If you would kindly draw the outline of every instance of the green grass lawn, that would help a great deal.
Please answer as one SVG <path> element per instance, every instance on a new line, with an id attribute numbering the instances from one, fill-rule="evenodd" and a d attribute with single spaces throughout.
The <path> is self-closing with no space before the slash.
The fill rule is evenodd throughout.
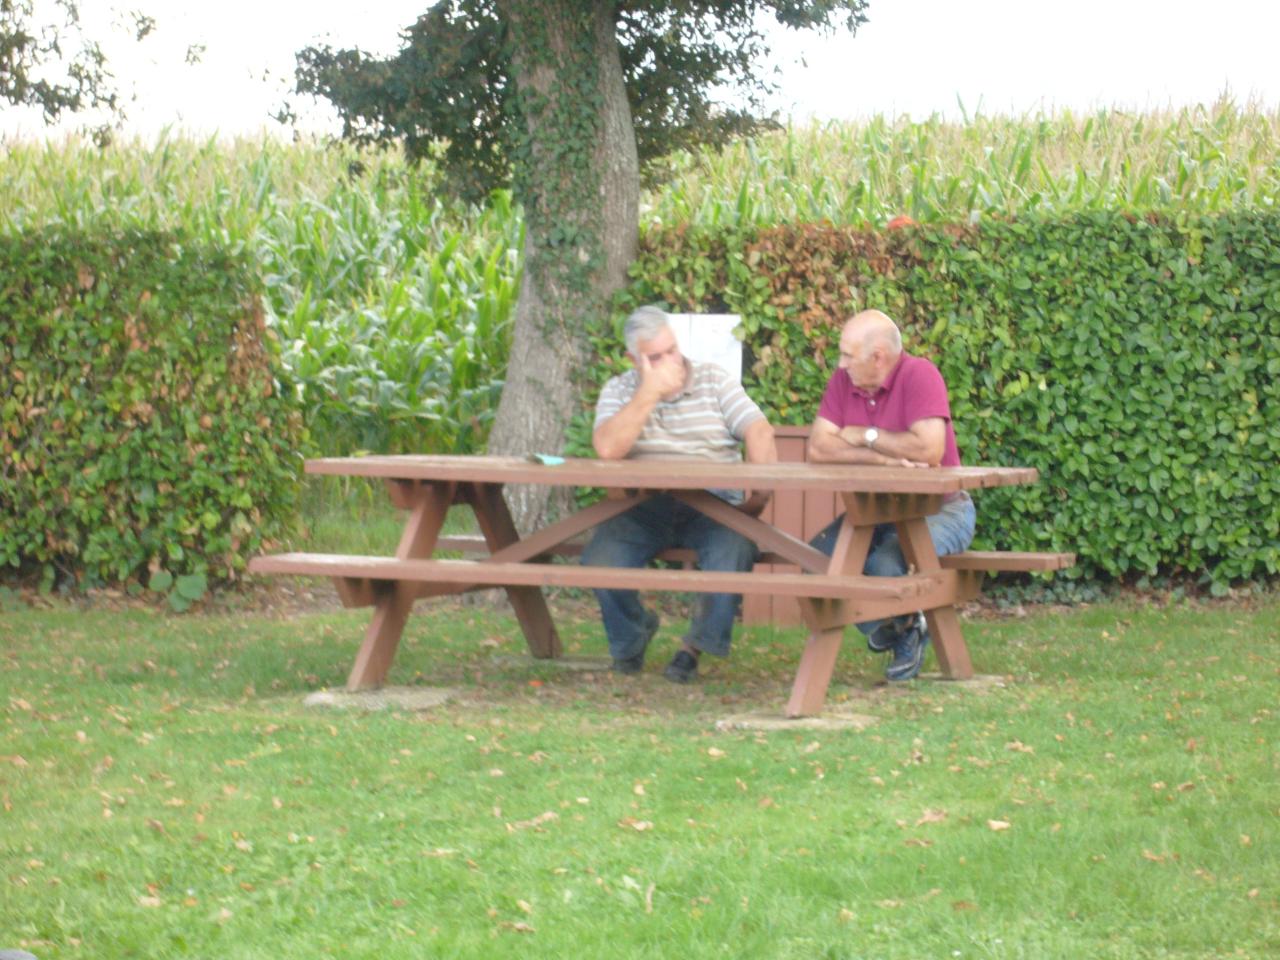
<path id="1" fill-rule="evenodd" d="M 525 661 L 516 624 L 503 610 L 436 601 L 411 620 L 391 681 L 457 688 L 458 701 L 424 713 L 305 708 L 303 695 L 344 682 L 368 611 L 280 615 L 250 607 L 180 617 L 156 610 L 8 606 L 0 612 L 0 949 L 20 946 L 47 958 L 581 957 L 966 958 L 1272 957 L 1280 954 L 1277 737 L 1280 601 L 1272 597 L 1242 605 L 1120 603 L 967 623 L 975 666 L 1005 683 L 978 688 L 925 680 L 890 689 L 877 683 L 884 666 L 851 635 L 838 665 L 830 706 L 878 718 L 867 730 L 717 730 L 717 719 L 783 704 L 803 637 L 799 631 L 752 628 L 737 636 L 734 655 L 689 689 L 669 685 L 659 676 L 681 626 L 669 615 L 643 677 L 624 679 Z M 603 655 L 603 636 L 589 605 L 556 600 L 568 650 Z"/>

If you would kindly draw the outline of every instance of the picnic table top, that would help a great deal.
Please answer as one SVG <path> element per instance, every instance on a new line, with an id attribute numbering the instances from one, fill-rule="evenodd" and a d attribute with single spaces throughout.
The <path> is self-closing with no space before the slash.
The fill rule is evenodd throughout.
<path id="1" fill-rule="evenodd" d="M 306 462 L 306 473 L 404 480 L 648 489 L 692 490 L 712 488 L 753 488 L 777 490 L 825 490 L 843 493 L 898 493 L 936 495 L 964 490 L 1031 483 L 1039 479 L 1036 468 L 980 466 L 921 468 L 782 462 L 770 464 L 718 463 L 703 459 L 675 460 L 608 460 L 569 458 L 556 465 L 544 465 L 523 457 L 466 455 L 379 455 L 312 459 Z"/>

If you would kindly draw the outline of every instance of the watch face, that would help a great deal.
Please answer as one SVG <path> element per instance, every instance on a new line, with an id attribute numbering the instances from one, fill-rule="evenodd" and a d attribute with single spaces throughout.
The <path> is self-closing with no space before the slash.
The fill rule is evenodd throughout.
<path id="1" fill-rule="evenodd" d="M 873 427 L 867 429 L 864 434 L 867 445 L 874 444 L 878 437 L 878 430 Z"/>

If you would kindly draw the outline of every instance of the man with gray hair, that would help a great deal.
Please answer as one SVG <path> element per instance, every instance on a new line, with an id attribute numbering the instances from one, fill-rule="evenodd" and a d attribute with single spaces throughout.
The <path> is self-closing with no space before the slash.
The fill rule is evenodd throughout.
<path id="1" fill-rule="evenodd" d="M 840 338 L 838 367 L 829 380 L 808 441 L 808 460 L 815 462 L 921 467 L 962 465 L 952 425 L 946 384 L 936 366 L 929 359 L 904 353 L 899 329 L 890 317 L 875 309 L 858 313 L 845 323 Z M 930 637 L 923 615 L 917 614 L 858 624 L 872 652 L 894 652 L 885 674 L 888 681 L 906 681 L 918 675 Z M 945 496 L 940 512 L 926 519 L 938 555 L 964 551 L 974 538 L 976 514 L 973 502 L 965 491 Z M 894 524 L 886 523 L 875 527 L 863 573 L 869 576 L 901 576 L 908 571 Z M 842 516 L 811 541 L 814 547 L 831 556 L 842 521 Z"/>
<path id="2" fill-rule="evenodd" d="M 691 362 L 682 355 L 666 313 L 656 306 L 635 309 L 624 325 L 624 340 L 634 368 L 607 381 L 598 399 L 592 445 L 601 459 L 673 460 L 694 459 L 739 463 L 743 444 L 748 462 L 771 463 L 777 460 L 774 432 L 764 415 L 731 375 L 717 365 Z M 756 547 L 751 541 L 668 495 L 659 495 L 600 525 L 582 555 L 583 565 L 642 568 L 664 549 L 676 547 L 695 549 L 701 570 L 746 572 L 755 563 Z M 643 606 L 635 590 L 596 590 L 615 672 L 634 675 L 642 670 L 647 647 L 658 627 L 658 616 Z M 695 677 L 700 653 L 727 656 L 741 597 L 736 594 L 703 594 L 682 645 L 663 673 L 672 682 L 687 683 Z M 769 499 L 768 491 L 756 491 L 744 498 L 742 491 L 712 490 L 714 494 L 757 516 Z"/>

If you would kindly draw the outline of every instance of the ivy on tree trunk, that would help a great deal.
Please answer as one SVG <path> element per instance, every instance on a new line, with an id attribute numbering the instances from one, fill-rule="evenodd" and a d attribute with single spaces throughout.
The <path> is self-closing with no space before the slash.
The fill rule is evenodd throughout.
<path id="1" fill-rule="evenodd" d="M 635 138 L 617 40 L 613 4 L 574 0 L 506 0 L 499 6 L 509 25 L 508 38 L 521 125 L 514 151 L 517 192 L 524 204 L 526 223 L 522 287 L 516 311 L 506 382 L 489 441 L 489 453 L 517 455 L 559 451 L 580 394 L 576 379 L 585 362 L 583 320 L 608 309 L 612 297 L 622 286 L 637 243 L 639 172 Z M 507 497 L 518 527 L 527 530 L 544 522 L 555 509 L 548 488 L 509 487 Z"/>

